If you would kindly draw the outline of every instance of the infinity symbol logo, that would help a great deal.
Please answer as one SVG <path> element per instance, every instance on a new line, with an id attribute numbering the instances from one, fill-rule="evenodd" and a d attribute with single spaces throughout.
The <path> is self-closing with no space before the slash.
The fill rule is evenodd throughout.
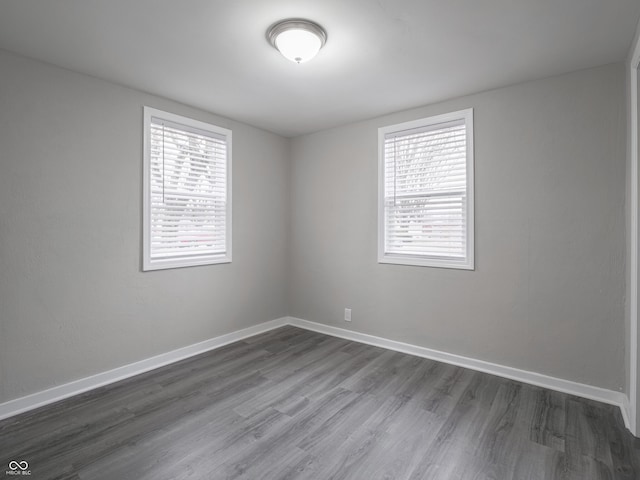
<path id="1" fill-rule="evenodd" d="M 12 470 L 19 470 L 17 469 L 24 470 L 22 471 L 27 470 L 29 465 L 27 461 L 20 461 L 22 462 L 14 461 L 10 461 L 8 465 L 8 467 Z"/>

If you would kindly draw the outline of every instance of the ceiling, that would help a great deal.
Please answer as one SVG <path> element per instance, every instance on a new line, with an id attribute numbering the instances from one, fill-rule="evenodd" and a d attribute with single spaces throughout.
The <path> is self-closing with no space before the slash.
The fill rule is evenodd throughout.
<path id="1" fill-rule="evenodd" d="M 474 92 L 626 59 L 640 13 L 640 0 L 204 0 L 0 0 L 0 48 L 160 95 L 284 135 L 294 136 Z M 288 17 L 305 17 L 321 24 L 328 33 L 328 42 L 315 59 L 299 66 L 285 59 L 266 42 L 265 33 L 270 24 Z"/>

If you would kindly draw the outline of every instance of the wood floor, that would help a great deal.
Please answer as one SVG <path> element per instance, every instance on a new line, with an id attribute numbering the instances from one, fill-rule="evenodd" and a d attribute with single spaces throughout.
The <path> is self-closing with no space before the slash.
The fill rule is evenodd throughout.
<path id="1" fill-rule="evenodd" d="M 290 327 L 286 327 L 0 422 L 0 476 L 10 461 L 28 461 L 32 479 L 136 480 L 223 479 L 279 480 L 294 479 L 432 479 L 436 480 L 531 479 L 640 479 L 640 443 L 625 430 L 619 411 L 614 407 L 453 366 Z"/>

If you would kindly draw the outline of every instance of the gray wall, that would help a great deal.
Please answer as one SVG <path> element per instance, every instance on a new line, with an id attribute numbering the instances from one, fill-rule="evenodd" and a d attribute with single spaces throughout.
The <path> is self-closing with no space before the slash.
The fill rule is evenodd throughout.
<path id="1" fill-rule="evenodd" d="M 619 391 L 624 387 L 625 199 L 625 85 L 623 65 L 617 64 L 504 88 L 300 137 L 292 140 L 292 248 L 290 290 L 290 312 L 293 316 Z M 470 271 L 377 264 L 376 259 L 377 127 L 470 107 L 475 108 L 476 228 L 476 271 Z M 353 309 L 353 323 L 342 321 L 345 306 Z"/>
<path id="2" fill-rule="evenodd" d="M 635 412 L 636 410 L 636 436 L 640 436 L 640 395 L 637 394 L 636 399 Z M 636 357 L 636 368 L 635 372 L 636 376 L 636 388 L 640 388 L 640 351 Z M 636 107 L 637 107 L 638 116 L 640 117 L 640 68 L 638 71 L 638 76 L 636 80 L 637 84 L 637 90 L 638 94 Z M 638 155 L 637 158 L 640 159 L 640 118 L 637 126 L 638 131 L 636 133 L 639 139 L 637 147 L 638 151 Z M 635 333 L 637 337 L 636 348 L 640 345 L 640 326 Z M 638 182 L 638 178 L 632 180 Z M 638 258 L 640 258 L 639 254 Z"/>
<path id="3" fill-rule="evenodd" d="M 163 99 L 0 51 L 0 403 L 287 314 L 611 389 L 624 387 L 625 196 L 624 71 L 619 64 L 496 90 L 288 140 L 267 132 Z M 468 107 L 475 108 L 476 180 L 476 268 L 475 272 L 376 264 L 377 127 Z M 234 136 L 234 263 L 141 273 L 141 169 L 143 104 L 232 128 Z M 353 323 L 342 322 L 344 307 L 353 308 Z"/>
<path id="4" fill-rule="evenodd" d="M 631 130 L 632 112 L 635 107 L 631 103 L 632 80 L 629 69 L 625 75 L 625 103 L 627 107 L 626 129 L 627 147 L 625 178 L 626 180 L 625 203 L 626 225 L 625 252 L 627 260 L 625 263 L 626 284 L 625 293 L 625 334 L 624 332 L 625 344 L 624 369 L 625 375 L 624 392 L 631 401 L 631 352 L 632 348 L 631 335 L 631 308 L 630 301 L 632 292 L 631 287 L 632 272 L 631 271 L 632 264 L 631 260 L 632 246 L 631 236 L 632 232 L 632 207 L 631 209 L 632 202 L 631 193 L 633 181 L 632 175 Z"/>
<path id="5" fill-rule="evenodd" d="M 287 314 L 287 271 L 289 176 L 289 141 L 275 135 L 146 94 L 0 51 L 0 402 L 103 371 Z M 233 129 L 233 263 L 141 273 L 142 105 L 148 105 Z"/>

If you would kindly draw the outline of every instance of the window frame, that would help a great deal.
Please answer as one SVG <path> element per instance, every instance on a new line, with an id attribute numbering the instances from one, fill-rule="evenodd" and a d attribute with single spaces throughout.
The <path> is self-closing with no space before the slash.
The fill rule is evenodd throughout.
<path id="1" fill-rule="evenodd" d="M 378 128 L 378 263 L 471 270 L 475 270 L 475 251 L 474 232 L 475 228 L 474 203 L 474 150 L 473 107 L 463 110 L 432 116 L 397 124 L 382 127 Z M 440 258 L 436 256 L 422 255 L 410 255 L 385 252 L 386 236 L 385 191 L 385 137 L 389 134 L 420 128 L 428 128 L 440 124 L 464 120 L 466 139 L 466 210 L 467 214 L 466 223 L 466 255 L 463 261 Z"/>
<path id="2" fill-rule="evenodd" d="M 143 112 L 143 214 L 143 260 L 142 271 L 149 271 L 227 263 L 232 263 L 232 131 L 228 129 L 197 120 L 150 107 L 144 105 Z M 226 140 L 226 199 L 225 222 L 225 254 L 195 255 L 177 258 L 161 259 L 152 259 L 150 242 L 151 200 L 150 168 L 151 164 L 151 124 L 152 118 L 159 118 L 171 123 L 224 136 Z"/>

